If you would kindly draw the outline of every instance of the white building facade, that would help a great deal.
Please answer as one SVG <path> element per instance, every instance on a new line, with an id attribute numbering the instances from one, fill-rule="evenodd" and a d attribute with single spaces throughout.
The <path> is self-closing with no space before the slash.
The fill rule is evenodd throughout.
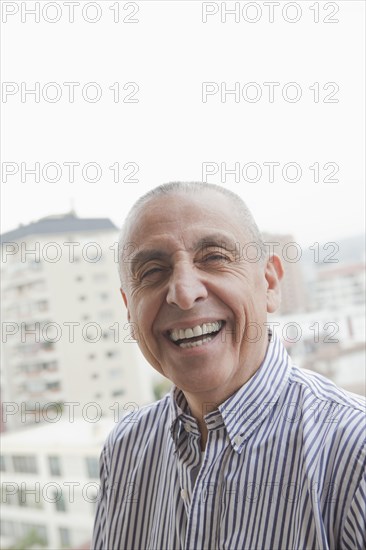
<path id="1" fill-rule="evenodd" d="M 85 418 L 79 418 L 72 422 L 66 416 L 56 423 L 43 423 L 43 425 L 3 434 L 1 462 L 2 493 L 0 539 L 1 548 L 43 548 L 53 550 L 65 548 L 77 549 L 87 547 L 91 539 L 96 503 L 99 493 L 99 457 L 102 444 L 107 434 L 113 426 L 111 419 L 91 423 Z"/>
<path id="2" fill-rule="evenodd" d="M 150 378 L 141 366 L 137 345 L 133 340 L 119 289 L 117 240 L 118 230 L 108 219 L 79 219 L 73 214 L 43 219 L 2 236 L 2 326 L 3 360 L 1 387 L 3 426 L 6 430 L 40 422 L 57 415 L 63 406 L 73 407 L 76 415 L 81 417 L 83 408 L 94 402 L 97 412 L 113 415 L 121 406 L 129 410 L 153 400 Z"/>
<path id="3" fill-rule="evenodd" d="M 340 310 L 350 305 L 355 306 L 365 303 L 365 292 L 366 288 L 365 281 L 365 264 L 362 262 L 351 264 L 335 264 L 318 270 L 317 275 L 312 288 L 314 299 L 314 307 L 320 309 L 327 309 Z"/>
<path id="4" fill-rule="evenodd" d="M 338 385 L 348 391 L 362 395 L 366 395 L 366 371 L 365 366 L 366 354 L 364 337 L 366 328 L 364 305 L 350 305 L 341 309 L 325 309 L 282 316 L 275 313 L 270 316 L 269 323 L 283 341 L 294 362 L 301 367 L 315 371 L 334 381 Z"/>

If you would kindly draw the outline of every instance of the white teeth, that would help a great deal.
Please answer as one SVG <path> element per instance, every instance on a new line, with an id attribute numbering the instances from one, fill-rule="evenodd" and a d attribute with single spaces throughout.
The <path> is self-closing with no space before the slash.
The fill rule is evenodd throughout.
<path id="1" fill-rule="evenodd" d="M 222 322 L 220 321 L 218 322 L 208 323 L 204 323 L 202 326 L 202 327 L 203 334 L 208 334 L 212 332 L 215 332 L 221 328 L 222 324 Z"/>
<path id="2" fill-rule="evenodd" d="M 179 340 L 187 339 L 207 334 L 218 331 L 222 325 L 222 321 L 216 321 L 218 322 L 204 323 L 191 328 L 183 329 L 174 329 L 170 332 L 169 336 L 171 340 L 175 342 Z M 187 342 L 184 346 L 185 347 L 189 346 Z M 190 348 L 192 344 L 196 344 L 194 343 L 189 343 Z M 195 342 L 199 344 L 201 340 Z"/>
<path id="3" fill-rule="evenodd" d="M 202 328 L 198 325 L 193 328 L 193 334 L 196 338 L 196 336 L 200 336 L 204 333 L 203 332 Z"/>
<path id="4" fill-rule="evenodd" d="M 206 337 L 201 340 L 195 341 L 196 342 L 185 343 L 181 343 L 180 342 L 179 347 L 184 348 L 190 348 L 199 346 L 212 340 L 214 338 L 210 337 Z"/>

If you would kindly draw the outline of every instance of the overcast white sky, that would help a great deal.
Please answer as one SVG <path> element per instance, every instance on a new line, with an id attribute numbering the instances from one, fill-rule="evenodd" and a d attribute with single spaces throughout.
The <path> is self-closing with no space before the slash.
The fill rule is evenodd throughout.
<path id="1" fill-rule="evenodd" d="M 82 10 L 88 2 L 80 1 L 75 8 L 74 23 L 69 23 L 70 13 L 64 2 L 54 2 L 37 24 L 31 14 L 22 13 L 21 4 L 33 9 L 36 2 L 2 2 L 2 79 L 7 91 L 20 89 L 13 95 L 2 95 L 2 233 L 43 216 L 69 211 L 71 203 L 80 217 L 109 217 L 119 226 L 128 209 L 141 194 L 161 183 L 174 180 L 202 180 L 202 162 L 225 163 L 230 170 L 239 162 L 241 170 L 247 163 L 257 163 L 263 171 L 259 181 L 235 181 L 231 174 L 223 184 L 245 198 L 262 230 L 290 233 L 301 243 L 331 240 L 364 232 L 364 1 L 314 2 L 300 1 L 284 9 L 285 1 L 274 7 L 274 22 L 269 22 L 269 8 L 265 2 L 240 2 L 240 21 L 236 23 L 233 14 L 221 23 L 220 2 L 172 1 L 119 2 L 119 23 L 114 23 L 117 2 L 102 1 L 84 11 L 85 18 L 101 18 L 95 23 L 86 22 Z M 63 171 L 59 182 L 35 181 L 30 173 L 21 182 L 21 162 L 30 169 L 38 161 L 41 168 L 49 162 L 57 163 Z M 127 82 L 137 83 L 136 103 L 113 102 L 115 91 L 108 89 L 118 81 L 122 98 L 134 90 L 132 86 L 122 89 Z M 81 168 L 87 163 L 97 163 L 103 172 L 99 182 L 93 183 L 83 180 Z M 299 182 L 285 182 L 281 174 L 283 166 L 290 162 L 297 163 L 303 172 Z M 228 95 L 225 103 L 220 100 L 221 83 L 232 89 L 238 83 L 241 94 L 237 103 L 233 95 Z M 38 81 L 41 91 L 39 104 L 29 95 L 21 102 L 22 88 L 33 88 Z M 96 88 L 84 85 L 95 81 L 103 95 L 96 103 L 83 100 L 81 89 L 92 98 Z M 218 92 L 202 101 L 202 82 L 211 82 Z M 52 99 L 57 87 L 46 87 L 54 81 L 62 93 L 60 100 L 53 103 L 44 99 L 41 93 Z M 138 164 L 137 182 L 122 181 L 134 168 L 126 163 Z M 76 82 L 74 103 L 68 101 L 68 88 L 63 82 Z M 77 162 L 74 182 L 69 182 L 67 162 Z M 120 164 L 121 182 L 114 182 L 110 165 Z M 273 182 L 269 181 L 269 162 L 278 162 Z M 299 89 L 302 94 L 298 102 L 284 101 L 282 93 L 292 98 Z M 273 102 L 269 102 L 269 86 L 264 82 L 276 82 Z M 335 164 L 339 167 L 335 182 L 322 181 L 332 173 Z M 222 183 L 220 170 L 206 180 L 213 183 Z M 202 23 L 202 11 L 219 10 Z M 319 182 L 314 181 L 315 169 L 308 168 L 319 162 Z M 20 169 L 4 181 L 4 170 Z M 259 89 L 263 96 L 256 102 L 244 100 L 253 98 Z M 319 82 L 319 102 L 315 102 L 316 87 Z M 56 174 L 52 168 L 47 173 L 48 180 Z M 124 18 L 136 19 L 136 23 L 123 22 Z M 59 22 L 51 23 L 44 20 L 59 18 Z M 340 21 L 326 24 L 324 18 Z M 248 171 L 249 178 L 254 178 L 253 168 Z M 287 178 L 295 177 L 290 167 Z M 235 2 L 226 2 L 227 7 L 233 8 Z M 326 97 L 339 102 L 325 103 Z M 91 167 L 87 177 L 95 176 Z M 244 86 L 253 81 L 257 86 Z"/>

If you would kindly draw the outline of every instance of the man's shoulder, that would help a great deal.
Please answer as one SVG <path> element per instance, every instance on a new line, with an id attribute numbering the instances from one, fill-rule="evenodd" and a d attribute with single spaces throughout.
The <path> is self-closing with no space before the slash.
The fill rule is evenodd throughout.
<path id="1" fill-rule="evenodd" d="M 366 400 L 363 396 L 353 393 L 342 388 L 326 377 L 316 372 L 293 365 L 289 383 L 298 385 L 301 392 L 319 402 L 327 403 L 336 407 L 341 407 L 357 414 L 365 414 L 366 406 Z"/>
<path id="2" fill-rule="evenodd" d="M 354 469 L 354 475 L 359 475 L 365 463 L 366 457 L 366 424 L 365 420 L 366 406 L 366 401 L 364 397 L 344 390 L 327 378 L 313 371 L 293 366 L 288 384 L 295 386 L 288 394 L 296 397 L 296 404 L 301 410 L 295 408 L 294 416 L 303 424 L 303 442 L 310 457 L 316 448 L 317 455 L 323 457 L 329 468 L 334 468 L 339 478 L 347 470 L 349 476 Z"/>

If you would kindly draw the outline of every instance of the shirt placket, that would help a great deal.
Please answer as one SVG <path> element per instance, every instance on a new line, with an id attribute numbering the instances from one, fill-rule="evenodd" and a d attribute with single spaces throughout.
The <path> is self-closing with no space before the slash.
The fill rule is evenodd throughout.
<path id="1" fill-rule="evenodd" d="M 192 495 L 195 482 L 200 464 L 200 456 L 199 435 L 198 428 L 192 419 L 188 419 L 182 418 L 180 421 L 180 431 L 178 441 L 178 466 L 180 486 L 180 497 L 183 501 L 186 512 L 187 518 L 189 517 Z"/>
<path id="2" fill-rule="evenodd" d="M 217 427 L 221 420 L 217 418 L 208 427 L 208 435 L 205 453 L 201 466 L 196 479 L 191 496 L 187 522 L 186 540 L 184 550 L 211 550 L 216 547 L 217 539 L 218 519 L 220 512 L 221 489 L 222 489 L 220 472 L 216 471 L 219 467 L 215 458 L 215 446 L 213 443 L 213 432 L 216 431 L 216 436 L 220 428 L 221 438 L 220 446 L 224 444 L 225 434 L 225 426 Z M 214 537 L 209 541 L 207 537 L 207 533 Z"/>

